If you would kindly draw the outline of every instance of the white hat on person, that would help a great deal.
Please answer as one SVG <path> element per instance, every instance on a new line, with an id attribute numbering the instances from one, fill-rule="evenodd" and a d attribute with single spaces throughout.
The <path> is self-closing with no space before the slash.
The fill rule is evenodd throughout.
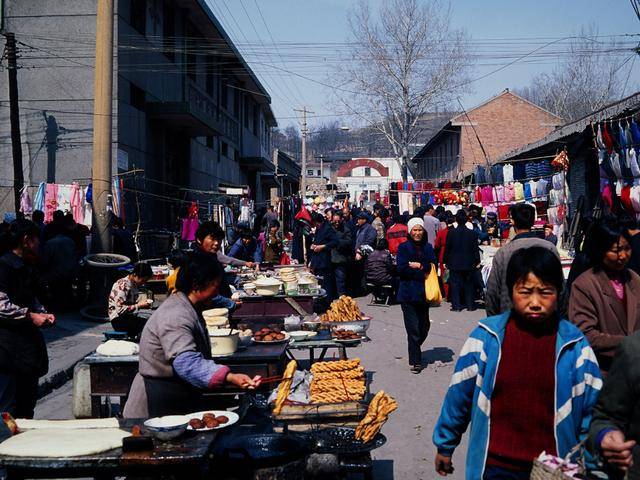
<path id="1" fill-rule="evenodd" d="M 424 230 L 424 222 L 422 218 L 414 217 L 409 220 L 407 226 L 409 233 L 414 227 L 418 226 L 422 227 Z"/>

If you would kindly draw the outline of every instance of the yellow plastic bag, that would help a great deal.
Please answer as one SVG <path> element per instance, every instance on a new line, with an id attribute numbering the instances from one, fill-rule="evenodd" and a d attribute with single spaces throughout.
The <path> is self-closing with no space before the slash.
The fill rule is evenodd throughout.
<path id="1" fill-rule="evenodd" d="M 434 304 L 438 304 L 441 302 L 442 298 L 439 282 L 435 266 L 431 263 L 431 270 L 429 274 L 425 280 L 425 290 L 426 302 Z"/>

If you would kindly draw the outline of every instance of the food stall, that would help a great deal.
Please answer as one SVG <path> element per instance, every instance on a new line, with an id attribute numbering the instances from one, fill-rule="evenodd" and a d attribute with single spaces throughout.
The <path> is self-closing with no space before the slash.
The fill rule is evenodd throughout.
<path id="1" fill-rule="evenodd" d="M 315 299 L 325 296 L 325 292 L 319 287 L 317 278 L 304 266 L 300 266 L 279 268 L 272 271 L 258 273 L 252 270 L 242 269 L 236 272 L 238 279 L 236 283 L 238 288 L 237 296 L 243 302 L 233 313 L 233 321 L 237 323 L 251 321 L 266 322 L 283 318 L 289 315 L 304 315 L 313 313 Z"/>

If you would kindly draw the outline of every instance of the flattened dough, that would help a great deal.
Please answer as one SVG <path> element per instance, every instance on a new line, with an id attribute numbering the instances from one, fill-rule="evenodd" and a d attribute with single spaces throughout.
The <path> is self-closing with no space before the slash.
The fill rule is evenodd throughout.
<path id="1" fill-rule="evenodd" d="M 88 419 L 66 420 L 44 420 L 22 419 L 16 419 L 16 421 L 18 428 L 21 432 L 28 430 L 39 429 L 62 429 L 66 430 L 89 429 L 119 428 L 119 424 L 117 418 L 104 418 L 102 419 Z"/>
<path id="2" fill-rule="evenodd" d="M 111 450 L 122 446 L 122 439 L 131 435 L 129 432 L 113 428 L 101 429 L 59 430 L 30 430 L 11 437 L 0 444 L 0 455 L 19 457 L 58 458 L 82 456 L 96 454 Z"/>

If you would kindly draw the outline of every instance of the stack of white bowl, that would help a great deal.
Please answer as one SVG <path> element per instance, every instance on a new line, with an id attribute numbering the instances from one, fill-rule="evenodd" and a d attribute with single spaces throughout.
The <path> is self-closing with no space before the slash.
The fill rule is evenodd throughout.
<path id="1" fill-rule="evenodd" d="M 293 295 L 297 294 L 298 288 L 298 277 L 296 273 L 294 268 L 289 267 L 285 267 L 280 270 L 280 278 L 284 283 L 284 290 L 287 295 Z"/>
<path id="2" fill-rule="evenodd" d="M 213 308 L 215 309 L 206 310 L 202 312 L 203 317 L 205 321 L 208 331 L 229 327 L 229 310 L 226 308 Z"/>

